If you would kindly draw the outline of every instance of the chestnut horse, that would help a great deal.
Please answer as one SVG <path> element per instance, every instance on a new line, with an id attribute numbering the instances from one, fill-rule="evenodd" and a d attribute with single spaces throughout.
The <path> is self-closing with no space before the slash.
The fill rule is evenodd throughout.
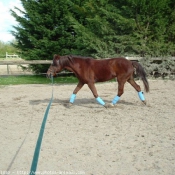
<path id="1" fill-rule="evenodd" d="M 64 69 L 66 69 L 74 73 L 78 79 L 79 80 L 78 84 L 74 90 L 69 102 L 71 102 L 68 104 L 73 104 L 76 97 L 76 95 L 81 88 L 82 88 L 84 84 L 87 84 L 99 104 L 103 105 L 105 107 L 109 107 L 109 105 L 106 105 L 105 103 L 98 95 L 95 85 L 96 82 L 104 82 L 110 80 L 114 78 L 118 81 L 118 92 L 117 94 L 112 101 L 112 103 L 110 106 L 114 106 L 119 100 L 124 91 L 124 84 L 127 82 L 131 84 L 136 90 L 141 101 L 145 103 L 145 98 L 143 92 L 142 92 L 140 87 L 134 80 L 133 75 L 135 71 L 139 75 L 143 82 L 145 90 L 147 93 L 149 90 L 149 86 L 148 82 L 146 78 L 146 74 L 143 68 L 138 62 L 134 61 L 127 60 L 126 58 L 117 58 L 105 59 L 97 60 L 92 58 L 86 57 L 68 55 L 64 56 L 54 55 L 53 62 L 49 68 L 47 72 L 48 77 L 56 75 L 56 74 Z"/>

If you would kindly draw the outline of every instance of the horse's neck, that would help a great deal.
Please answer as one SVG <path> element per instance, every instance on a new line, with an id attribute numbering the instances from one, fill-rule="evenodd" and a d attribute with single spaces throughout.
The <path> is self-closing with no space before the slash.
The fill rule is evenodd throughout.
<path id="1" fill-rule="evenodd" d="M 65 66 L 64 64 L 64 68 L 72 72 L 75 72 L 75 67 L 77 63 L 75 61 L 74 63 L 70 61 L 68 62 L 66 62 Z"/>
<path id="2" fill-rule="evenodd" d="M 68 71 L 74 72 L 74 69 L 71 67 L 65 66 L 65 69 L 70 70 Z"/>
<path id="3" fill-rule="evenodd" d="M 64 67 L 66 69 L 76 74 L 78 73 L 78 68 L 80 67 L 81 61 L 77 60 L 79 59 L 75 59 L 71 62 L 67 63 Z"/>

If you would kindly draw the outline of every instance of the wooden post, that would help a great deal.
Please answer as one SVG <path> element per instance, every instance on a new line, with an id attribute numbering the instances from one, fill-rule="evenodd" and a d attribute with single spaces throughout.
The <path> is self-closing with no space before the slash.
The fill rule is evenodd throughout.
<path id="1" fill-rule="evenodd" d="M 9 65 L 7 63 L 7 73 L 9 76 Z"/>

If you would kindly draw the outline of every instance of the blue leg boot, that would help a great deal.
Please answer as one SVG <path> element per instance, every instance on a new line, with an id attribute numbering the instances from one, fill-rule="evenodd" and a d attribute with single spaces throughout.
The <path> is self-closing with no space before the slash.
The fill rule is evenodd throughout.
<path id="1" fill-rule="evenodd" d="M 115 96 L 113 100 L 112 99 L 112 104 L 115 105 L 120 99 L 120 97 L 119 96 Z"/>
<path id="2" fill-rule="evenodd" d="M 138 92 L 139 97 L 141 101 L 145 104 L 146 104 L 144 95 L 142 91 Z"/>
<path id="3" fill-rule="evenodd" d="M 73 104 L 75 100 L 76 96 L 76 94 L 72 94 L 70 98 L 70 101 L 69 102 Z"/>
<path id="4" fill-rule="evenodd" d="M 105 106 L 105 102 L 99 97 L 97 97 L 96 100 L 98 103 L 104 106 Z"/>

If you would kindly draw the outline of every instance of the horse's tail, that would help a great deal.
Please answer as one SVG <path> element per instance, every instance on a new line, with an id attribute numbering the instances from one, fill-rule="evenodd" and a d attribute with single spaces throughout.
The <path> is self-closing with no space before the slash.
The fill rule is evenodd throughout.
<path id="1" fill-rule="evenodd" d="M 135 69 L 136 67 L 136 73 L 139 75 L 143 82 L 146 92 L 149 92 L 149 84 L 146 77 L 146 73 L 144 69 L 141 64 L 135 61 L 132 61 L 132 65 L 133 65 Z"/>

